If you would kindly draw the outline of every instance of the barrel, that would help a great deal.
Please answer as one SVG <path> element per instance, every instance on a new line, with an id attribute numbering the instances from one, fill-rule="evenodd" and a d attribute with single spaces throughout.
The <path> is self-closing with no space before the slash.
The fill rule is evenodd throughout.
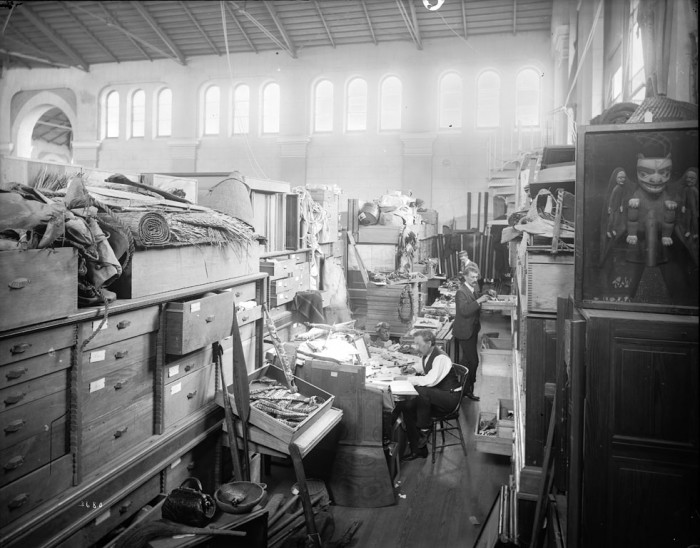
<path id="1" fill-rule="evenodd" d="M 378 223 L 380 215 L 380 210 L 379 205 L 375 202 L 366 202 L 362 207 L 358 216 L 358 220 L 361 225 L 374 225 Z"/>

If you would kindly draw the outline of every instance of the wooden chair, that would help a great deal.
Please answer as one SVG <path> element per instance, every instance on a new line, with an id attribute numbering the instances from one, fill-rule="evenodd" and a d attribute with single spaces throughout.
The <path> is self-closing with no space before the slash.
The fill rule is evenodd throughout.
<path id="1" fill-rule="evenodd" d="M 436 452 L 438 448 L 443 449 L 450 446 L 461 445 L 465 456 L 467 456 L 467 451 L 465 442 L 460 423 L 460 408 L 468 380 L 468 370 L 465 366 L 458 364 L 453 364 L 453 368 L 461 384 L 460 395 L 459 401 L 454 409 L 447 414 L 431 415 L 432 425 L 432 462 L 434 465 L 436 458 Z M 446 433 L 450 436 L 460 441 L 446 442 Z M 441 435 L 441 444 L 437 446 L 437 437 L 438 431 Z M 453 434 L 456 429 L 458 435 Z"/>

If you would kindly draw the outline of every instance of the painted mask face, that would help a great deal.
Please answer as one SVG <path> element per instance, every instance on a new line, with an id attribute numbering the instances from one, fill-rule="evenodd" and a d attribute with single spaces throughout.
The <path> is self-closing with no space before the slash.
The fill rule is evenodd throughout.
<path id="1" fill-rule="evenodd" d="M 626 181 L 626 174 L 623 170 L 617 174 L 616 179 L 616 183 L 619 185 L 624 185 Z"/>
<path id="2" fill-rule="evenodd" d="M 637 164 L 637 174 L 639 185 L 647 192 L 651 194 L 660 194 L 664 189 L 670 178 L 672 163 L 670 155 L 664 158 L 646 158 L 639 154 Z"/>
<path id="3" fill-rule="evenodd" d="M 685 181 L 687 186 L 694 186 L 697 182 L 697 173 L 693 171 L 689 171 L 686 176 L 686 181 Z"/>

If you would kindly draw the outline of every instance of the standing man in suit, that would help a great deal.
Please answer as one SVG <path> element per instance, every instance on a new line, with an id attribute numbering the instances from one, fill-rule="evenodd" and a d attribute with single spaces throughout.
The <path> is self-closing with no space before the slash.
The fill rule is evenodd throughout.
<path id="1" fill-rule="evenodd" d="M 489 300 L 490 295 L 480 295 L 478 284 L 480 273 L 476 264 L 469 264 L 464 271 L 464 281 L 456 292 L 456 314 L 453 326 L 453 336 L 459 345 L 462 356 L 462 364 L 469 369 L 469 377 L 466 388 L 466 396 L 475 401 L 479 401 L 479 397 L 474 394 L 474 387 L 479 360 L 477 344 L 480 327 L 480 314 L 481 304 Z"/>

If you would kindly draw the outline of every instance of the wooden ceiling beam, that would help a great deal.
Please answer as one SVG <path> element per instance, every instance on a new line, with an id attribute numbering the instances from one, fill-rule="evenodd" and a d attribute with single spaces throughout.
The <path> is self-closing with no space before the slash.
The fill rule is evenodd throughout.
<path id="1" fill-rule="evenodd" d="M 365 0 L 360 0 L 360 3 L 363 9 L 367 22 L 369 29 L 374 45 L 377 45 L 377 39 L 374 30 L 372 22 L 366 5 Z"/>
<path id="2" fill-rule="evenodd" d="M 35 123 L 45 126 L 59 129 L 72 131 L 72 127 L 45 121 L 44 121 L 40 119 Z"/>
<path id="3" fill-rule="evenodd" d="M 422 50 L 422 44 L 418 35 L 413 27 L 413 23 L 410 19 L 402 0 L 396 0 L 396 4 L 412 39 L 414 42 L 418 50 Z"/>
<path id="4" fill-rule="evenodd" d="M 116 17 L 112 15 L 105 5 L 101 2 L 98 2 L 99 7 L 102 9 L 105 15 L 106 19 L 94 14 L 90 11 L 83 8 L 78 8 L 89 13 L 108 26 L 120 31 L 126 35 L 134 47 L 138 49 L 147 60 L 152 61 L 153 59 L 135 38 L 129 33 L 127 34 Z"/>
<path id="5" fill-rule="evenodd" d="M 48 38 L 62 51 L 76 63 L 76 67 L 86 72 L 89 72 L 89 65 L 84 59 L 53 30 L 40 18 L 34 13 L 27 3 L 20 4 L 20 12 L 43 34 Z"/>
<path id="6" fill-rule="evenodd" d="M 192 12 L 188 7 L 185 2 L 181 0 L 179 3 L 183 10 L 188 16 L 197 29 L 201 35 L 205 40 L 216 55 L 220 56 L 221 54 L 218 49 L 208 35 L 203 29 L 197 20 Z"/>
<path id="7" fill-rule="evenodd" d="M 16 58 L 19 60 L 26 60 L 45 64 L 53 67 L 60 68 L 69 68 L 73 65 L 71 65 L 60 63 L 44 58 L 19 52 L 8 50 L 0 46 L 0 53 L 8 56 Z"/>
<path id="8" fill-rule="evenodd" d="M 291 50 L 269 31 L 264 25 L 248 12 L 238 6 L 236 2 L 231 1 L 230 3 L 236 11 L 244 16 L 268 37 L 278 47 L 289 54 L 292 58 L 296 58 L 296 52 Z"/>
<path id="9" fill-rule="evenodd" d="M 465 4 L 466 0 L 461 0 L 461 9 L 462 19 L 463 29 L 463 33 L 465 40 L 467 37 L 467 23 L 466 10 L 466 6 Z"/>
<path id="10" fill-rule="evenodd" d="M 226 10 L 230 15 L 234 22 L 252 50 L 257 54 L 258 50 L 238 20 L 234 12 L 232 7 L 227 3 L 225 3 Z"/>
<path id="11" fill-rule="evenodd" d="M 297 58 L 296 48 L 293 42 L 289 36 L 282 22 L 277 13 L 276 9 L 272 3 L 267 0 L 263 0 L 264 5 L 265 5 L 277 28 L 287 46 L 287 50 L 293 58 Z"/>
<path id="12" fill-rule="evenodd" d="M 185 57 L 181 51 L 153 17 L 141 2 L 131 2 L 130 5 L 133 6 L 146 21 L 156 34 L 170 50 L 176 58 L 178 62 L 183 65 L 187 65 Z"/>
<path id="13" fill-rule="evenodd" d="M 414 4 L 414 0 L 408 0 L 409 5 L 412 24 L 414 33 L 417 41 L 421 46 L 417 49 L 422 49 L 422 42 L 420 29 Z"/>
<path id="14" fill-rule="evenodd" d="M 517 0 L 513 0 L 513 35 L 515 36 L 517 33 Z"/>
<path id="15" fill-rule="evenodd" d="M 113 62 L 119 63 L 119 60 L 94 34 L 77 16 L 73 14 L 65 2 L 59 2 L 64 11 L 78 27 L 96 43 L 101 49 L 105 54 L 111 58 Z"/>
<path id="16" fill-rule="evenodd" d="M 332 47 L 335 48 L 336 46 L 334 39 L 327 23 L 325 19 L 319 4 L 317 0 L 313 0 L 314 5 L 321 21 L 325 29 Z"/>

